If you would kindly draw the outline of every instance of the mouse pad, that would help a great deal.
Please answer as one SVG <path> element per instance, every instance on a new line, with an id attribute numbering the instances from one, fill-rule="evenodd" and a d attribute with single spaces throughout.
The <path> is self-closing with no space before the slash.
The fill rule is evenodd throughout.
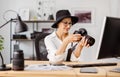
<path id="1" fill-rule="evenodd" d="M 86 67 L 84 68 L 80 68 L 80 73 L 97 73 L 98 71 L 96 68 L 92 67 Z"/>

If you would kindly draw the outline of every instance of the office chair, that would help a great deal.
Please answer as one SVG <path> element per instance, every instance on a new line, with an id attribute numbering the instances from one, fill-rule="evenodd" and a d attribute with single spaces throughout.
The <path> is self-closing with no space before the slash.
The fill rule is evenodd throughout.
<path id="1" fill-rule="evenodd" d="M 35 39 L 35 46 L 36 56 L 36 60 L 40 60 L 44 61 L 49 60 L 47 58 L 47 54 L 48 54 L 45 46 L 44 41 L 45 36 L 49 35 L 51 33 L 41 33 L 38 35 L 37 36 Z"/>

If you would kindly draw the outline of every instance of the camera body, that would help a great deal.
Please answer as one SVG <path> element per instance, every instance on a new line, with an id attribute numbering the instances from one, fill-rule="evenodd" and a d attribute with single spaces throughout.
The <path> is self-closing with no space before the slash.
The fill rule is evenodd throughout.
<path id="1" fill-rule="evenodd" d="M 87 30 L 83 28 L 79 28 L 81 29 L 75 31 L 74 34 L 82 34 L 80 35 L 85 36 L 85 39 L 87 39 L 87 45 L 88 43 L 91 47 L 95 42 L 95 39 L 87 34 Z"/>

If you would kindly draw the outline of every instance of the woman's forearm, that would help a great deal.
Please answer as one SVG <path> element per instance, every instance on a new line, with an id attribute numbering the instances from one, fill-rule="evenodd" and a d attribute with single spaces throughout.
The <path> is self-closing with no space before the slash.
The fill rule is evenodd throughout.
<path id="1" fill-rule="evenodd" d="M 67 41 L 63 41 L 62 45 L 60 46 L 56 53 L 56 55 L 60 55 L 64 53 L 68 44 L 68 42 Z"/>
<path id="2" fill-rule="evenodd" d="M 80 55 L 83 47 L 82 45 L 77 45 L 73 53 L 74 53 L 74 54 L 77 59 Z"/>

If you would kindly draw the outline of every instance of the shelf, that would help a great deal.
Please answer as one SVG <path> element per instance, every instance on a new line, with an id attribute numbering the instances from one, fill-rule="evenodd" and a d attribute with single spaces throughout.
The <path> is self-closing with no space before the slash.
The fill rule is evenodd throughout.
<path id="1" fill-rule="evenodd" d="M 22 45 L 24 44 L 25 41 L 25 45 L 29 44 L 28 45 L 30 44 L 31 48 L 30 46 L 31 50 L 30 48 L 31 53 L 28 55 L 33 57 L 28 58 L 25 58 L 25 60 L 35 60 L 36 59 L 35 50 L 35 39 L 31 39 L 31 37 L 28 38 L 24 36 L 23 35 L 22 39 L 21 36 L 12 36 L 15 35 L 13 31 L 12 33 L 12 28 L 13 30 L 12 25 L 11 23 L 11 28 L 10 37 L 11 35 L 10 39 L 11 37 L 10 42 L 10 54 L 11 52 L 10 56 L 10 60 L 12 57 L 12 53 L 15 47 L 14 46 L 15 41 L 16 42 Z M 30 26 L 29 30 L 30 28 L 32 32 L 36 32 L 34 31 L 38 32 L 37 31 L 39 32 L 38 28 L 39 29 L 40 28 L 41 29 L 42 25 L 38 24 L 41 23 L 53 23 L 56 21 L 52 20 L 30 20 L 26 21 L 22 21 L 24 22 L 33 25 L 31 26 Z M 48 29 L 43 29 L 42 31 L 46 32 L 50 32 L 51 31 L 47 28 Z M 14 20 L 11 21 L 14 23 L 16 23 L 18 21 L 14 19 Z M 25 33 L 26 36 L 28 34 L 26 33 Z M 49 25 L 51 24 L 47 24 L 45 25 Z M 31 36 L 31 31 L 30 34 Z M 41 27 L 39 27 L 40 25 Z M 22 34 L 24 35 L 24 33 Z M 23 44 L 21 44 L 22 42 Z M 10 61 L 11 63 L 11 60 Z"/>
<path id="2" fill-rule="evenodd" d="M 51 23 L 56 21 L 52 20 L 28 20 L 30 21 L 25 21 L 23 22 L 32 23 L 42 23 L 40 22 L 46 23 L 50 23 L 51 21 Z"/>
<path id="3" fill-rule="evenodd" d="M 11 39 L 11 41 L 31 41 L 35 39 L 33 39 Z"/>
<path id="4" fill-rule="evenodd" d="M 23 22 L 30 23 L 52 23 L 56 21 L 52 20 L 26 20 Z M 13 22 L 16 22 L 16 20 L 13 20 Z"/>

